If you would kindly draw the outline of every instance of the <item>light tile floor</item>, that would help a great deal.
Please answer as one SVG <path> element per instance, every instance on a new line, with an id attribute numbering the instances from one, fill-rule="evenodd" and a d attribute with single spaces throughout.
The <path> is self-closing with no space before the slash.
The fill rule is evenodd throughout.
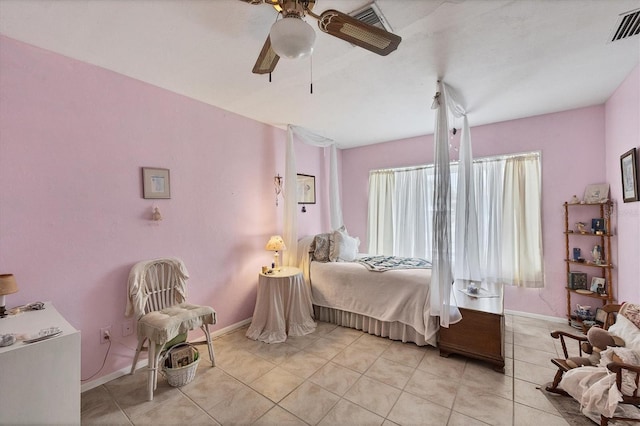
<path id="1" fill-rule="evenodd" d="M 284 343 L 270 345 L 245 338 L 246 327 L 214 339 L 217 366 L 211 369 L 205 345 L 199 348 L 202 358 L 194 381 L 180 388 L 172 387 L 161 377 L 153 401 L 146 401 L 146 371 L 140 370 L 134 375 L 126 375 L 82 394 L 82 423 L 118 425 L 170 424 L 209 425 L 403 425 L 568 425 L 537 387 L 552 380 L 555 372 L 549 360 L 561 354 L 560 345 L 548 334 L 555 329 L 572 329 L 564 324 L 506 315 L 506 373 L 494 372 L 488 364 L 454 355 L 447 358 L 440 357 L 437 349 L 396 342 L 354 330 L 320 322 L 315 333 L 301 337 L 291 337 Z M 585 417 L 585 425 L 592 424 Z"/>

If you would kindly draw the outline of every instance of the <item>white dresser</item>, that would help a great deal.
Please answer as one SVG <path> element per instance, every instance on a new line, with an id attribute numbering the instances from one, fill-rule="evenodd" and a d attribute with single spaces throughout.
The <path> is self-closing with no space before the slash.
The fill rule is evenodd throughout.
<path id="1" fill-rule="evenodd" d="M 0 318 L 0 334 L 37 334 L 42 328 L 59 327 L 63 333 L 51 338 L 29 344 L 19 341 L 8 347 L 0 347 L 0 424 L 80 424 L 80 332 L 70 325 L 59 313 L 49 301 L 43 310 L 25 312 L 17 315 Z"/>

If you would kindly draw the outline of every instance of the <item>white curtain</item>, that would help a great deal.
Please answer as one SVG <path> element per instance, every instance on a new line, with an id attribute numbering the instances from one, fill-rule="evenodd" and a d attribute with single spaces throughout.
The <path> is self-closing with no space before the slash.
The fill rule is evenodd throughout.
<path id="1" fill-rule="evenodd" d="M 477 230 L 478 250 L 479 280 L 525 287 L 543 287 L 543 267 L 541 203 L 540 153 L 535 152 L 477 159 L 473 161 L 472 167 L 476 194 Z M 432 208 L 424 209 L 425 218 L 416 213 L 423 196 L 418 188 L 426 188 L 426 200 L 432 200 L 434 166 L 421 166 L 410 169 L 406 168 L 369 171 L 369 240 L 375 242 L 369 246 L 369 253 L 396 256 L 421 257 L 431 260 Z M 457 222 L 452 221 L 451 231 L 452 239 L 456 242 L 450 250 L 454 265 L 458 265 L 458 256 L 465 256 L 465 247 L 460 247 Z M 457 174 L 462 173 L 457 163 L 450 163 L 452 199 L 459 199 Z M 419 238 L 425 223 L 427 249 L 424 255 L 417 249 L 423 245 Z M 451 203 L 451 215 L 459 217 L 458 204 Z"/>
<path id="2" fill-rule="evenodd" d="M 337 149 L 334 141 L 319 135 L 299 126 L 287 125 L 287 140 L 285 160 L 284 199 L 283 238 L 287 249 L 283 254 L 283 265 L 290 265 L 297 266 L 297 244 L 298 240 L 297 225 L 297 178 L 296 159 L 294 145 L 294 134 L 302 141 L 310 145 L 321 147 L 330 147 L 330 171 L 329 186 L 330 192 L 329 196 L 331 225 L 333 229 L 339 228 L 343 223 L 339 190 L 339 180 L 337 162 Z"/>
<path id="3" fill-rule="evenodd" d="M 439 92 L 436 96 L 436 119 L 434 137 L 434 179 L 433 216 L 432 227 L 433 231 L 432 262 L 433 266 L 431 284 L 430 302 L 432 316 L 439 316 L 441 326 L 446 327 L 460 320 L 461 316 L 455 302 L 455 298 L 452 299 L 452 285 L 453 281 L 451 249 L 452 244 L 451 233 L 451 189 L 449 159 L 449 131 L 447 105 L 447 96 L 444 83 L 438 81 Z"/>
<path id="4" fill-rule="evenodd" d="M 392 171 L 377 171 L 369 173 L 368 223 L 368 254 L 393 255 L 393 241 L 394 237 L 393 232 L 394 225 L 393 212 L 393 198 L 395 190 L 395 173 Z"/>
<path id="5" fill-rule="evenodd" d="M 502 252 L 503 260 L 501 281 L 513 285 L 524 287 L 543 287 L 542 237 L 541 216 L 541 182 L 540 163 L 536 157 L 507 158 L 505 166 L 503 214 Z"/>
<path id="6" fill-rule="evenodd" d="M 396 189 L 394 193 L 395 199 L 393 211 L 393 217 L 398 219 L 394 221 L 393 244 L 393 254 L 404 257 L 414 257 L 430 259 L 432 254 L 432 241 L 431 222 L 433 218 L 431 204 L 434 194 L 434 167 L 422 167 L 398 172 L 396 178 Z"/>
<path id="7" fill-rule="evenodd" d="M 476 198 L 479 221 L 479 246 L 484 248 L 480 254 L 481 273 L 485 281 L 495 283 L 500 282 L 502 267 L 502 241 L 503 188 L 505 161 L 501 159 L 480 161 L 474 169 L 476 189 Z"/>
<path id="8" fill-rule="evenodd" d="M 541 218 L 540 153 L 524 153 L 473 160 L 473 174 L 475 187 L 477 211 L 477 240 L 482 250 L 478 250 L 479 280 L 528 287 L 543 287 L 543 262 Z M 426 199 L 432 199 L 434 166 L 424 166 L 410 169 L 389 169 L 370 172 L 369 205 L 369 238 L 376 243 L 369 246 L 369 253 L 376 254 L 419 257 L 431 260 L 431 211 L 427 210 L 424 217 L 414 214 L 424 196 L 418 188 L 427 187 Z M 453 263 L 457 265 L 459 256 L 464 256 L 464 246 L 461 250 L 458 236 L 452 226 L 452 236 L 455 243 L 451 248 Z M 457 199 L 458 164 L 450 163 L 452 199 Z M 465 212 L 460 210 L 460 205 L 451 203 L 452 225 Z M 413 233 L 412 229 L 421 229 L 426 224 L 426 240 L 421 242 L 419 238 L 423 231 Z M 427 242 L 426 254 L 422 255 L 419 250 Z M 380 180 L 391 182 L 381 189 Z M 383 214 L 386 220 L 380 220 Z"/>

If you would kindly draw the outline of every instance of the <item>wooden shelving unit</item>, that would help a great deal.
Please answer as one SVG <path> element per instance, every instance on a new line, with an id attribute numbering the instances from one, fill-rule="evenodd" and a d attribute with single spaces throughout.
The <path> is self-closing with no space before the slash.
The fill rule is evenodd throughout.
<path id="1" fill-rule="evenodd" d="M 588 297 L 601 301 L 603 305 L 614 302 L 613 285 L 613 268 L 611 252 L 611 241 L 614 236 L 611 231 L 610 219 L 613 208 L 613 203 L 609 201 L 604 203 L 590 204 L 576 204 L 564 203 L 564 219 L 565 250 L 567 305 L 567 318 L 570 326 L 572 321 L 578 320 L 573 313 L 572 295 L 578 295 Z M 591 293 L 585 294 L 569 287 L 569 272 L 586 272 L 588 277 L 601 277 L 605 279 L 606 294 Z M 598 218 L 604 219 L 604 231 L 600 233 L 590 232 L 579 232 L 570 228 L 569 223 L 570 214 L 575 212 L 585 214 L 589 211 L 598 212 Z M 572 258 L 571 242 L 575 243 L 582 239 L 590 239 L 592 243 L 601 245 L 602 251 L 602 263 L 598 264 L 591 261 L 577 261 Z M 591 281 L 589 278 L 587 282 L 588 287 Z"/>

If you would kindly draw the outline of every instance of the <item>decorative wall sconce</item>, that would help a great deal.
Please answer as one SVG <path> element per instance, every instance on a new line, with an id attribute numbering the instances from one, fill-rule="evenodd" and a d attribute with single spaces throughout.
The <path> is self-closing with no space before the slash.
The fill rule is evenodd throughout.
<path id="1" fill-rule="evenodd" d="M 156 206 L 153 207 L 153 212 L 151 216 L 152 221 L 156 221 L 157 222 L 162 220 L 163 219 L 158 207 Z"/>
<path id="2" fill-rule="evenodd" d="M 278 197 L 279 195 L 282 191 L 282 185 L 283 177 L 282 177 L 278 174 L 274 177 L 275 197 L 275 203 L 277 207 L 278 205 Z"/>

